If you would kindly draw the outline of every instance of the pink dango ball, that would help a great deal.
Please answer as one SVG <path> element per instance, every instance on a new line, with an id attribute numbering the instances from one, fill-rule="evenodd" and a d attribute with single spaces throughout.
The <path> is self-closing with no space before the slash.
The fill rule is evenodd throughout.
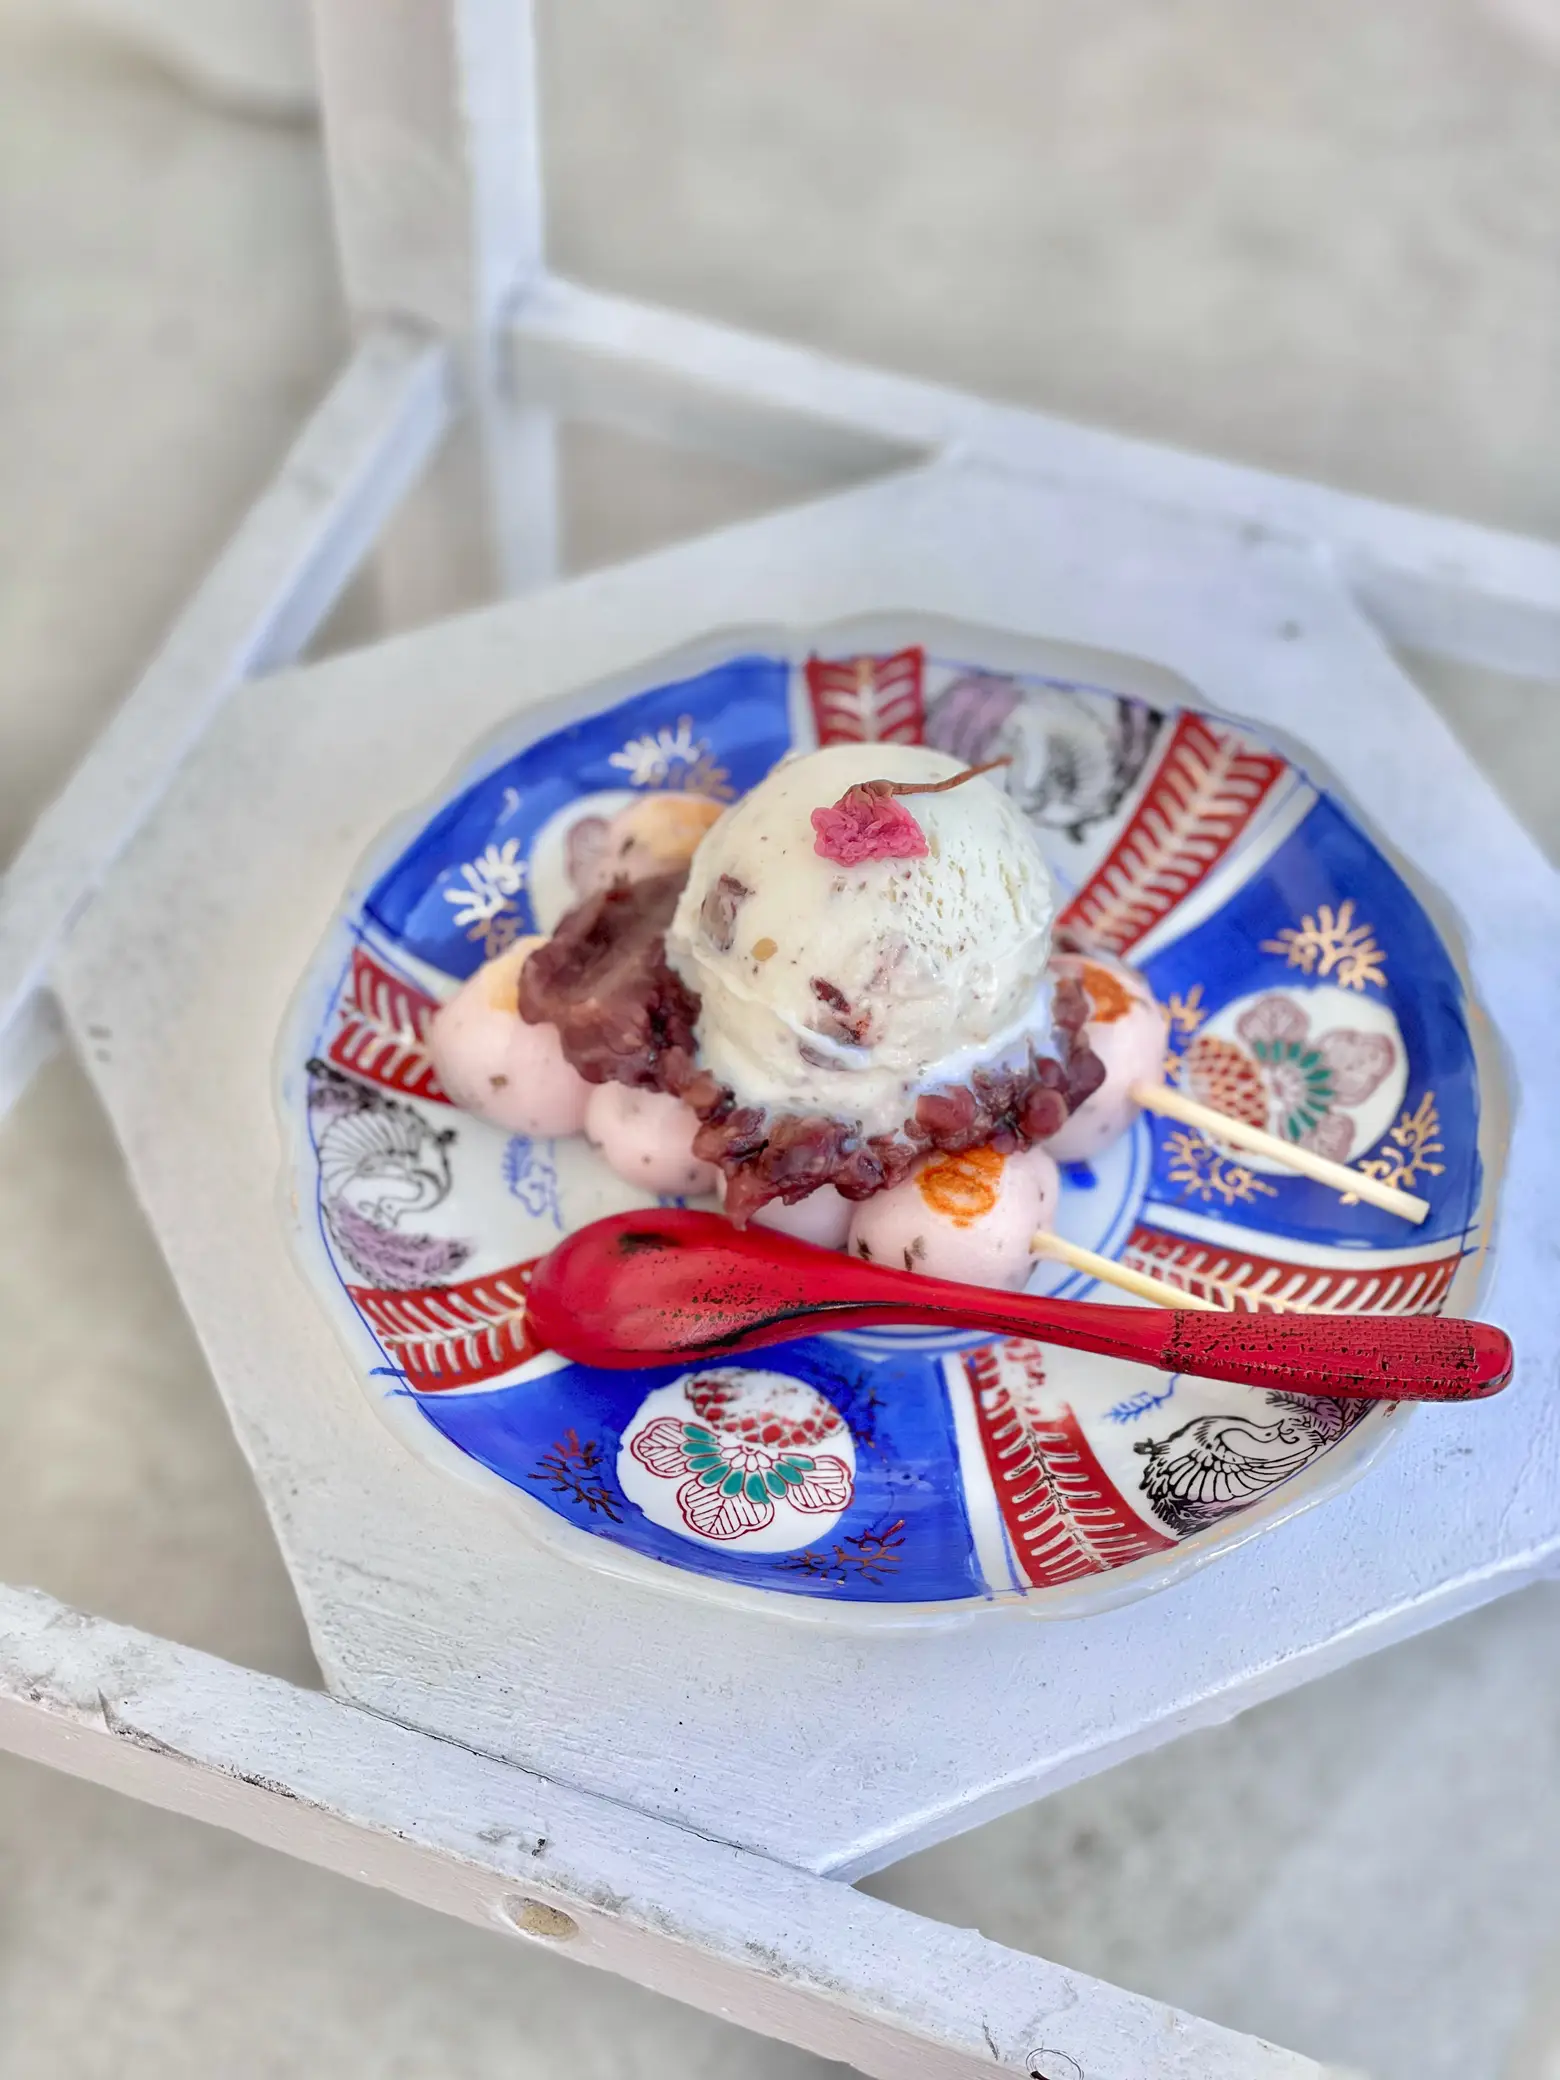
<path id="1" fill-rule="evenodd" d="M 1091 1013 L 1082 1032 L 1107 1071 L 1104 1082 L 1043 1145 L 1058 1162 L 1092 1161 L 1131 1127 L 1141 1110 L 1130 1093 L 1135 1082 L 1163 1082 L 1168 1020 L 1141 975 L 1123 963 L 1103 956 L 1059 953 L 1050 962 L 1052 977 L 1077 979 L 1087 997 Z"/>
<path id="2" fill-rule="evenodd" d="M 585 1119 L 585 1131 L 614 1173 L 624 1181 L 655 1193 L 686 1197 L 713 1194 L 719 1181 L 715 1167 L 694 1157 L 691 1144 L 700 1124 L 692 1110 L 668 1094 L 608 1082 L 592 1088 Z"/>
<path id="3" fill-rule="evenodd" d="M 701 839 L 723 812 L 722 804 L 693 793 L 659 792 L 640 797 L 603 822 L 592 826 L 580 843 L 581 861 L 577 878 L 582 894 L 606 887 L 618 878 L 636 881 L 672 871 L 689 863 Z"/>
<path id="4" fill-rule="evenodd" d="M 1031 1271 L 1031 1238 L 1053 1218 L 1061 1189 L 1056 1163 L 1039 1148 L 1005 1155 L 987 1146 L 956 1155 L 933 1155 L 904 1181 L 855 1205 L 847 1243 L 851 1254 L 865 1261 L 973 1285 L 1019 1290 Z"/>
<path id="5" fill-rule="evenodd" d="M 832 1186 L 823 1185 L 798 1202 L 789 1204 L 777 1199 L 766 1203 L 752 1214 L 751 1223 L 821 1248 L 836 1250 L 845 1247 L 855 1207 Z"/>
<path id="6" fill-rule="evenodd" d="M 427 1039 L 438 1082 L 454 1104 L 510 1132 L 552 1139 L 580 1132 L 592 1088 L 564 1058 L 557 1030 L 552 1024 L 528 1024 L 517 1009 L 520 972 L 529 954 L 546 941 L 535 936 L 518 939 L 505 953 L 482 965 L 432 1018 Z"/>

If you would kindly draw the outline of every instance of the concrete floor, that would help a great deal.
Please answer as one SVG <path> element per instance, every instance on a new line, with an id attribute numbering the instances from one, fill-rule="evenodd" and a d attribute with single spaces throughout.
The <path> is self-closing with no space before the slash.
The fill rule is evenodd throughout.
<path id="1" fill-rule="evenodd" d="M 1541 0 L 1317 0 L 1301 11 L 1272 0 L 992 0 L 953 29 L 931 0 L 581 0 L 543 11 L 558 258 L 590 278 L 1103 421 L 1543 532 L 1560 533 L 1560 70 L 1545 54 Z M 1560 1597 L 1539 1589 L 901 1866 L 873 1884 L 884 1895 L 1391 2080 L 1560 2080 Z M 150 62 L 39 0 L 0 3 L 0 860 L 112 707 L 342 350 L 316 138 L 307 124 L 258 123 L 202 105 Z M 0 1764 L 0 2080 L 249 2080 L 308 2072 L 338 2080 L 821 2072 L 819 2064 L 613 1982 L 9 1760 Z M 304 1682 L 316 1679 L 299 1613 L 201 1360 L 84 1081 L 58 1063 L 0 1130 L 0 1311 L 7 1483 L 0 1579 L 34 1581 L 71 1600 Z M 774 497 L 758 478 L 575 431 L 568 444 L 569 557 L 583 566 Z M 1426 683 L 1552 851 L 1560 850 L 1560 706 L 1552 692 L 1437 667 Z"/>

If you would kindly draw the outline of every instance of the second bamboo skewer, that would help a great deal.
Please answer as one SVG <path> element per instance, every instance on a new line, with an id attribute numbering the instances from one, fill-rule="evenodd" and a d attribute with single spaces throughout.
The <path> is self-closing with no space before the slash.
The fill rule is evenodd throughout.
<path id="1" fill-rule="evenodd" d="M 1301 1301 L 1286 1300 L 1262 1291 L 1250 1291 L 1220 1277 L 1199 1273 L 1197 1281 L 1228 1297 L 1218 1301 L 1207 1299 L 1071 1242 L 1049 1230 L 1041 1230 L 1031 1239 L 1031 1255 L 1060 1263 L 1159 1306 L 1198 1311 L 1230 1311 L 1238 1299 L 1245 1299 L 1255 1310 L 1259 1303 L 1279 1312 L 1317 1312 Z"/>
<path id="2" fill-rule="evenodd" d="M 1376 1206 L 1418 1225 L 1426 1219 L 1431 1209 L 1426 1200 L 1278 1136 L 1191 1099 L 1172 1086 L 1144 1081 L 1131 1085 L 1130 1096 L 1142 1108 L 1185 1124 L 1209 1136 L 1264 1156 L 1333 1189 Z"/>
<path id="3" fill-rule="evenodd" d="M 1059 1262 L 1159 1306 L 1191 1311 L 1225 1311 L 1218 1304 L 1154 1278 L 1068 1241 L 1049 1230 L 1041 1230 L 1033 1237 L 1030 1246 L 1033 1255 Z"/>

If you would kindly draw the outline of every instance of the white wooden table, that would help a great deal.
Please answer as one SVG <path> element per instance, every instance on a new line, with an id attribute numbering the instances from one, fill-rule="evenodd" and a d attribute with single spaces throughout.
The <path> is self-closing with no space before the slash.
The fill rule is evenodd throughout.
<path id="1" fill-rule="evenodd" d="M 1533 953 L 1560 943 L 1558 878 L 1394 661 L 1387 638 L 1521 672 L 1560 677 L 1560 550 L 1071 426 L 603 296 L 547 274 L 541 256 L 528 23 L 519 0 L 318 0 L 327 130 L 345 279 L 361 330 L 354 358 L 133 693 L 0 885 L 0 1105 L 66 1033 L 99 1085 L 270 1512 L 332 1694 L 305 1693 L 13 1590 L 0 1592 L 0 1741 L 475 1921 L 501 1925 L 872 2073 L 1012 2071 L 1057 2080 L 1316 2072 L 1311 2062 L 859 1895 L 840 1882 L 1548 1572 L 1560 1548 L 1560 1292 L 1545 1259 L 1560 1215 L 1560 970 Z M 508 715 L 725 624 L 816 623 L 901 605 L 1148 660 L 1189 680 L 1210 703 L 1312 744 L 1405 858 L 1448 895 L 1512 1065 L 1519 1112 L 1486 1306 L 1518 1341 L 1519 1380 L 1499 1402 L 1422 1421 L 1364 1484 L 1149 1603 L 1054 1627 L 1006 1614 L 932 1633 L 845 1633 L 608 1584 L 527 1540 L 508 1512 L 416 1463 L 375 1419 L 286 1249 L 277 1215 L 271 1052 L 288 998 L 364 846 L 468 743 Z M 567 414 L 855 487 L 567 584 L 554 584 L 554 432 Z M 451 441 L 467 517 L 479 513 L 505 603 L 303 669 L 288 669 L 438 443 Z"/>

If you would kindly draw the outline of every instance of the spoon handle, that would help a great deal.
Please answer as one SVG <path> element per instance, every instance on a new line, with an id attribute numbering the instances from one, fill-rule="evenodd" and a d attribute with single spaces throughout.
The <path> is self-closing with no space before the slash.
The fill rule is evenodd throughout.
<path id="1" fill-rule="evenodd" d="M 1269 1390 L 1330 1397 L 1451 1401 L 1484 1397 L 1499 1390 L 1511 1376 L 1511 1348 L 1503 1332 L 1481 1322 L 1431 1316 L 1403 1317 L 1259 1313 L 1224 1310 L 1203 1312 L 1071 1304 L 1064 1320 L 1055 1319 L 1056 1303 L 1035 1295 L 992 1296 L 979 1325 L 1146 1364 L 1165 1371 L 1240 1383 Z"/>

